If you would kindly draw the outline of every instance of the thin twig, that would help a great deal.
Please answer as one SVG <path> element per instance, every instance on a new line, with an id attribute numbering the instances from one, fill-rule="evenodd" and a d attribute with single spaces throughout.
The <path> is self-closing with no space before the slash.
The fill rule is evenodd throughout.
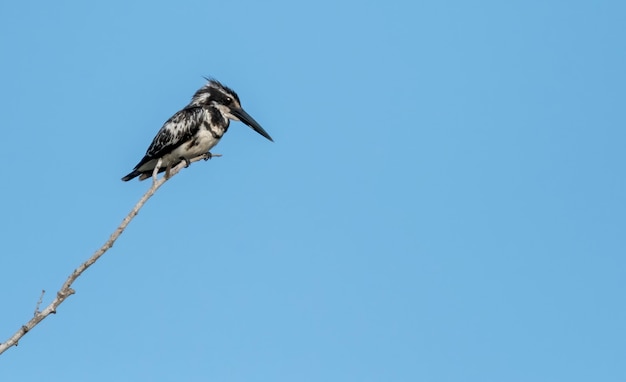
<path id="1" fill-rule="evenodd" d="M 40 297 L 36 305 L 36 307 L 34 312 L 34 316 L 35 316 L 40 312 L 39 309 L 43 299 L 45 292 L 45 290 L 42 290 L 40 296 Z"/>
<path id="2" fill-rule="evenodd" d="M 76 292 L 71 287 L 75 280 L 88 268 L 92 265 L 109 249 L 110 249 L 132 220 L 147 201 L 163 184 L 174 176 L 188 164 L 184 161 L 171 168 L 169 172 L 169 176 L 164 176 L 159 179 L 154 179 L 151 186 L 108 239 L 101 248 L 96 251 L 92 256 L 72 272 L 56 295 L 56 298 L 46 307 L 41 311 L 39 311 L 39 306 L 43 297 L 43 292 L 36 309 L 34 317 L 19 329 L 5 342 L 0 344 L 0 354 L 4 353 L 7 349 L 13 346 L 17 346 L 20 339 L 40 322 L 48 316 L 55 313 L 58 306 L 66 300 L 71 295 Z M 189 160 L 189 163 L 221 156 L 220 154 L 213 154 L 209 155 L 205 154 Z"/>

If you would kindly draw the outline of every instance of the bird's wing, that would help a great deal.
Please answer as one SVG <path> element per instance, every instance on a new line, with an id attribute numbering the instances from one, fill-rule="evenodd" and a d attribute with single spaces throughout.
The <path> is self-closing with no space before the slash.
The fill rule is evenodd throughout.
<path id="1" fill-rule="evenodd" d="M 135 171 L 149 161 L 160 158 L 169 153 L 193 137 L 198 131 L 202 123 L 202 114 L 203 112 L 201 107 L 188 107 L 179 111 L 166 121 L 154 138 L 142 160 L 135 166 Z"/>
<path id="2" fill-rule="evenodd" d="M 198 131 L 201 125 L 202 107 L 189 107 L 181 110 L 175 114 L 167 121 L 166 121 L 153 140 L 145 155 L 154 158 L 159 158 L 172 151 L 185 142 L 191 139 Z"/>

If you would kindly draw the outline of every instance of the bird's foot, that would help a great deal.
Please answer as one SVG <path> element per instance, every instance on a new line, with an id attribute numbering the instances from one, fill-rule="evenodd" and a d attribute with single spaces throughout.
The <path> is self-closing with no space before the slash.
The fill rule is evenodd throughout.
<path id="1" fill-rule="evenodd" d="M 213 156 L 214 155 L 210 152 L 208 152 L 204 154 L 204 160 L 206 161 L 210 160 Z"/>
<path id="2" fill-rule="evenodd" d="M 189 167 L 191 163 L 188 159 L 184 157 L 180 157 L 181 161 L 184 161 L 185 163 L 185 168 L 188 168 Z"/>

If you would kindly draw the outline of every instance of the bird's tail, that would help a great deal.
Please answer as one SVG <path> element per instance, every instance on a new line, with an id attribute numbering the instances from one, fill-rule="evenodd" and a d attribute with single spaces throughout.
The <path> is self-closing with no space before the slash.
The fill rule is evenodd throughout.
<path id="1" fill-rule="evenodd" d="M 125 182 L 135 178 L 136 177 L 142 174 L 142 173 L 136 170 L 133 170 L 133 171 L 122 178 L 121 179 L 122 181 L 126 181 Z"/>

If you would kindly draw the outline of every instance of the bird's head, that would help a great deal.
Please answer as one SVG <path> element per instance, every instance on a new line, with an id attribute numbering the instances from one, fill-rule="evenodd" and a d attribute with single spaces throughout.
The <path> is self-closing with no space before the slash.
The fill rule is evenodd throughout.
<path id="1" fill-rule="evenodd" d="M 255 131 L 269 140 L 273 142 L 273 140 L 270 136 L 241 106 L 240 100 L 237 94 L 233 90 L 213 79 L 207 79 L 209 82 L 195 93 L 189 106 L 211 106 L 219 110 L 224 117 L 236 121 L 241 121 L 250 127 Z"/>

